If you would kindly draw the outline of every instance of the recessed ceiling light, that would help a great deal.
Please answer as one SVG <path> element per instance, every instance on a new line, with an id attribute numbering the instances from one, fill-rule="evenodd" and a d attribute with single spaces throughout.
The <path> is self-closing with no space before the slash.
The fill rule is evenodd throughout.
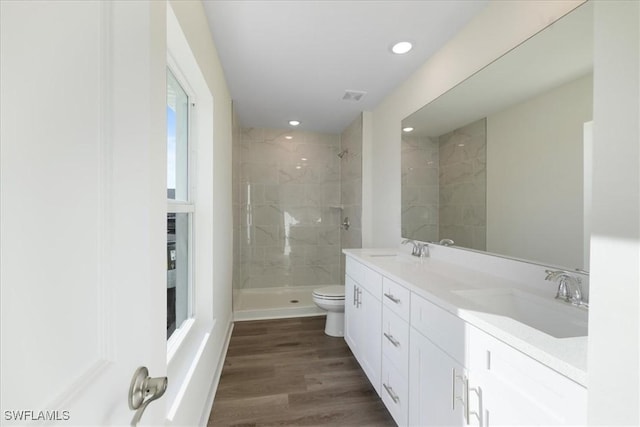
<path id="1" fill-rule="evenodd" d="M 289 123 L 289 125 L 293 126 L 297 126 L 300 125 L 300 121 L 296 120 L 290 120 Z"/>
<path id="2" fill-rule="evenodd" d="M 407 132 L 411 132 L 415 129 L 412 127 L 406 127 L 402 129 L 403 131 L 409 133 Z"/>
<path id="3" fill-rule="evenodd" d="M 402 41 L 397 43 L 393 45 L 391 49 L 393 53 L 398 54 L 405 54 L 411 50 L 412 48 L 412 43 L 406 41 Z"/>
<path id="4" fill-rule="evenodd" d="M 289 135 L 288 135 L 284 137 L 286 138 L 284 139 L 291 140 L 293 137 Z"/>
<path id="5" fill-rule="evenodd" d="M 300 159 L 302 160 L 300 161 L 307 161 L 308 159 L 304 157 Z"/>

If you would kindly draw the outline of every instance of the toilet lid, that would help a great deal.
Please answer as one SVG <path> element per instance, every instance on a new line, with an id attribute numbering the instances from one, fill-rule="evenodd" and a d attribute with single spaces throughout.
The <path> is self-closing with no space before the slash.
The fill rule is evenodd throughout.
<path id="1" fill-rule="evenodd" d="M 315 289 L 313 292 L 313 294 L 324 299 L 344 299 L 345 295 L 345 287 L 340 285 L 333 285 Z"/>

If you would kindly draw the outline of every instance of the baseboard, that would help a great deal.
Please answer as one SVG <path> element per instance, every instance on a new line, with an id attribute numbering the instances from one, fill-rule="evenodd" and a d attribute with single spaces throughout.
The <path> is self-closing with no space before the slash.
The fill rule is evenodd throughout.
<path id="1" fill-rule="evenodd" d="M 326 315 L 326 311 L 314 306 L 308 307 L 288 308 L 253 310 L 248 310 L 234 311 L 233 315 L 234 321 L 262 320 L 301 317 L 305 317 Z"/>
<path id="2" fill-rule="evenodd" d="M 228 328 L 224 344 L 220 356 L 209 392 L 201 416 L 199 426 L 206 426 L 212 409 L 215 397 L 220 380 L 229 345 L 234 325 L 233 321 L 229 321 Z"/>

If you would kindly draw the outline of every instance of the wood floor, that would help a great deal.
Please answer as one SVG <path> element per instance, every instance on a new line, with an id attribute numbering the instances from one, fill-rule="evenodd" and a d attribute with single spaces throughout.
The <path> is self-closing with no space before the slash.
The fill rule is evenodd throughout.
<path id="1" fill-rule="evenodd" d="M 323 333 L 325 317 L 308 317 L 292 319 L 240 322 L 235 324 L 208 426 L 358 426 L 396 426 L 391 417 L 350 351 L 343 338 L 332 338 Z"/>

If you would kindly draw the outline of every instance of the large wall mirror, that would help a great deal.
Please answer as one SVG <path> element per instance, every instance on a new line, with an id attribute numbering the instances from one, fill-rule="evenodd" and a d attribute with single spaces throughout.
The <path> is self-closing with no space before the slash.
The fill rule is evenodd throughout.
<path id="1" fill-rule="evenodd" d="M 402 237 L 423 241 L 454 240 L 456 246 L 568 269 L 588 270 L 590 225 L 591 161 L 590 134 L 593 106 L 593 2 L 587 2 L 402 121 Z"/>

